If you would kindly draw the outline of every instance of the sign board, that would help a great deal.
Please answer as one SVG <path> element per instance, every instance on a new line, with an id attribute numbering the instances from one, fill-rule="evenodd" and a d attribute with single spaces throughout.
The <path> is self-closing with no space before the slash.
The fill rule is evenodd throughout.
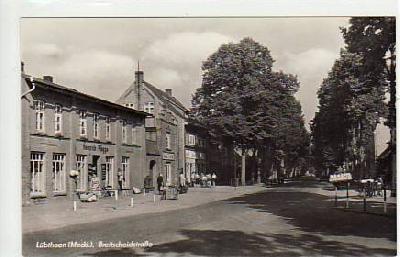
<path id="1" fill-rule="evenodd" d="M 336 174 L 330 175 L 329 182 L 340 182 L 352 180 L 352 176 L 351 173 L 339 173 L 341 174 Z"/>
<path id="2" fill-rule="evenodd" d="M 97 150 L 103 153 L 104 154 L 106 154 L 109 150 L 109 148 L 104 146 L 100 144 L 96 145 L 92 144 L 88 144 L 84 143 L 82 147 L 83 147 L 83 150 L 92 151 L 97 151 Z"/>
<path id="3" fill-rule="evenodd" d="M 168 160 L 175 160 L 175 157 L 173 153 L 165 153 L 164 151 L 163 155 L 163 159 Z"/>

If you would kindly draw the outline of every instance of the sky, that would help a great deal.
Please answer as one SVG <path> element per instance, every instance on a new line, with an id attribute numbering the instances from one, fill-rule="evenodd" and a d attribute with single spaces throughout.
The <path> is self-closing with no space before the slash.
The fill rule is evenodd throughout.
<path id="1" fill-rule="evenodd" d="M 339 28 L 348 25 L 348 17 L 309 17 L 305 18 L 89 18 L 26 18 L 21 20 L 21 57 L 25 64 L 25 73 L 37 77 L 52 75 L 56 83 L 114 102 L 133 82 L 138 60 L 146 81 L 161 89 L 171 88 L 174 96 L 189 108 L 191 96 L 201 84 L 201 64 L 224 43 L 238 42 L 245 37 L 250 37 L 269 49 L 274 60 L 273 70 L 280 70 L 297 75 L 301 86 L 295 97 L 300 101 L 307 126 L 317 110 L 318 102 L 316 93 L 323 79 L 339 56 L 340 50 L 345 45 Z M 383 151 L 387 139 L 387 131 L 381 126 L 378 132 L 378 152 Z"/>

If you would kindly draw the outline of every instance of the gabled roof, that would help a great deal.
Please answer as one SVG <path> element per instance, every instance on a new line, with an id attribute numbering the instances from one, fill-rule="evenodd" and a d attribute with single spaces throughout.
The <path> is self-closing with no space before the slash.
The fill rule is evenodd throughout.
<path id="1" fill-rule="evenodd" d="M 99 103 L 103 105 L 124 111 L 137 114 L 143 116 L 147 116 L 150 114 L 149 113 L 132 109 L 119 104 L 114 103 L 107 100 L 102 99 L 83 93 L 78 91 L 78 90 L 65 87 L 50 81 L 45 80 L 40 78 L 32 78 L 31 80 L 31 77 L 24 74 L 22 77 L 26 79 L 24 80 L 29 84 L 35 83 L 35 87 L 39 87 L 45 89 L 50 89 L 64 94 L 73 95 L 80 97 L 85 98 L 91 101 Z"/>
<path id="2" fill-rule="evenodd" d="M 158 98 L 162 99 L 166 99 L 170 101 L 176 105 L 185 112 L 186 112 L 190 111 L 180 102 L 174 97 L 169 95 L 164 91 L 157 88 L 151 84 L 145 81 L 144 82 L 144 83 L 148 89 L 149 88 Z"/>

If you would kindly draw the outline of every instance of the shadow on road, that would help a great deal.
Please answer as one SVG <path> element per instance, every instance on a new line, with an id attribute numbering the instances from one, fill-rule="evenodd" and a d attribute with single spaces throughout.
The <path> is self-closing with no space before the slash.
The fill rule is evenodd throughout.
<path id="1" fill-rule="evenodd" d="M 220 231 L 208 230 L 183 230 L 179 232 L 187 239 L 159 245 L 147 249 L 142 253 L 138 254 L 134 249 L 110 250 L 84 255 L 86 256 L 109 257 L 136 256 L 191 256 L 195 255 L 200 256 L 288 256 L 292 257 L 303 256 L 320 256 L 324 255 L 335 256 L 391 256 L 395 255 L 395 251 L 381 248 L 371 248 L 349 243 L 345 243 L 334 241 L 324 241 L 321 236 L 316 235 L 302 234 L 297 236 L 284 234 L 268 234 L 254 233 L 250 234 L 239 231 L 232 231 L 224 230 Z"/>
<path id="2" fill-rule="evenodd" d="M 328 197 L 311 193 L 297 192 L 275 192 L 271 191 L 266 193 L 260 193 L 238 197 L 227 200 L 230 204 L 243 204 L 250 208 L 256 209 L 263 212 L 267 212 L 285 218 L 289 224 L 291 224 L 306 232 L 313 232 L 322 233 L 328 235 L 359 236 L 373 238 L 385 238 L 396 242 L 396 215 L 389 216 L 373 215 L 366 213 L 349 211 L 333 208 L 333 204 Z M 395 212 L 395 208 L 390 211 Z"/>

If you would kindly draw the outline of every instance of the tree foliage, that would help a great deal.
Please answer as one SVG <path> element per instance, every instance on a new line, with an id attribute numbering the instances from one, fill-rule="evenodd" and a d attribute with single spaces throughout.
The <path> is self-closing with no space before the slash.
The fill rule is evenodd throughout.
<path id="1" fill-rule="evenodd" d="M 243 149 L 263 149 L 267 146 L 271 149 L 280 149 L 288 156 L 292 157 L 296 161 L 307 146 L 308 134 L 304 127 L 304 123 L 299 102 L 293 96 L 299 88 L 299 83 L 296 76 L 279 72 L 272 71 L 273 60 L 268 49 L 248 37 L 237 43 L 224 44 L 202 64 L 203 78 L 201 88 L 197 89 L 192 101 L 194 117 L 207 126 L 213 136 L 232 143 L 237 147 Z"/>

